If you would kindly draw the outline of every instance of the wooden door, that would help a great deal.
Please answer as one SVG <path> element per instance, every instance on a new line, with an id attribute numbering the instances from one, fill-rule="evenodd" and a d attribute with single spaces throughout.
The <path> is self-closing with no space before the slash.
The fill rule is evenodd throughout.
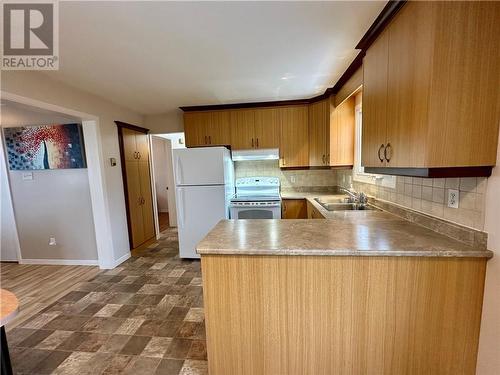
<path id="1" fill-rule="evenodd" d="M 305 199 L 282 199 L 282 219 L 307 219 L 307 205 Z"/>
<path id="2" fill-rule="evenodd" d="M 340 104 L 339 106 L 332 110 L 330 121 L 330 141 L 329 164 L 332 166 L 351 166 L 354 162 L 354 142 L 355 120 L 355 98 L 354 95 Z"/>
<path id="3" fill-rule="evenodd" d="M 199 146 L 208 145 L 208 134 L 210 130 L 211 124 L 211 116 L 210 112 L 188 112 L 184 114 L 184 123 L 185 141 L 187 147 Z"/>
<path id="4" fill-rule="evenodd" d="M 329 113 L 329 99 L 325 99 L 309 105 L 309 166 L 324 166 L 328 165 L 328 161 L 329 127 L 330 118 Z"/>
<path id="5" fill-rule="evenodd" d="M 437 5 L 433 3 L 420 4 L 409 2 L 401 10 L 388 28 L 388 55 L 387 112 L 387 158 L 386 163 L 387 167 L 423 167 L 425 163 L 428 119 L 428 111 L 434 40 L 435 9 Z M 363 117 L 366 118 L 366 110 L 371 108 L 367 104 L 364 109 Z M 365 91 L 365 103 L 368 98 Z"/>
<path id="6" fill-rule="evenodd" d="M 255 148 L 280 148 L 280 112 L 278 108 L 264 108 L 255 110 Z"/>
<path id="7" fill-rule="evenodd" d="M 363 110 L 362 133 L 362 165 L 368 167 L 381 167 L 385 166 L 385 161 L 383 157 L 383 153 L 386 143 L 387 113 L 387 98 L 388 60 L 388 33 L 386 29 L 370 47 L 367 51 L 363 61 Z"/>
<path id="8" fill-rule="evenodd" d="M 136 132 L 125 128 L 121 128 L 123 147 L 124 157 L 125 161 L 133 161 L 138 159 L 137 147 L 136 142 Z"/>
<path id="9" fill-rule="evenodd" d="M 279 108 L 281 121 L 281 136 L 280 159 L 280 167 L 307 167 L 309 164 L 309 140 L 308 117 L 308 107 L 304 105 L 302 106 L 297 106 L 283 107 Z"/>
<path id="10" fill-rule="evenodd" d="M 136 142 L 138 154 L 138 160 L 144 162 L 149 160 L 149 146 L 148 135 L 143 133 L 136 132 Z"/>
<path id="11" fill-rule="evenodd" d="M 214 111 L 210 113 L 211 119 L 209 127 L 208 136 L 208 144 L 213 145 L 231 145 L 231 136 L 230 115 L 230 111 Z"/>
<path id="12" fill-rule="evenodd" d="M 151 186 L 150 167 L 149 162 L 145 161 L 139 161 L 138 164 L 139 175 L 138 175 L 140 186 L 141 196 L 142 200 L 141 206 L 143 221 L 143 242 L 148 240 L 154 237 L 155 233 L 153 213 L 152 191 Z"/>
<path id="13" fill-rule="evenodd" d="M 128 210 L 129 216 L 129 226 L 131 238 L 131 242 L 133 249 L 144 242 L 144 228 L 142 204 L 141 183 L 139 167 L 140 162 L 136 160 L 132 161 L 125 161 L 125 169 L 126 173 Z"/>
<path id="14" fill-rule="evenodd" d="M 231 130 L 231 145 L 233 150 L 244 149 L 250 149 L 255 148 L 255 110 L 235 110 L 230 112 Z"/>

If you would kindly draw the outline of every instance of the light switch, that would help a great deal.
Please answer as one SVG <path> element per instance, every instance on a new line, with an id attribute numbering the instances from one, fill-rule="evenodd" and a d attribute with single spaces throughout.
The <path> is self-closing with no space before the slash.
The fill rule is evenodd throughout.
<path id="1" fill-rule="evenodd" d="M 33 180 L 33 172 L 23 172 L 22 175 L 22 180 Z"/>
<path id="2" fill-rule="evenodd" d="M 116 164 L 116 158 L 110 158 L 110 165 L 112 166 L 116 166 L 117 162 Z"/>

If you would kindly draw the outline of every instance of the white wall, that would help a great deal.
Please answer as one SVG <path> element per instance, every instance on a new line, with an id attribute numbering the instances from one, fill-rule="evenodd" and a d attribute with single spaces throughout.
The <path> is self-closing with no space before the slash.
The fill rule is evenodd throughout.
<path id="1" fill-rule="evenodd" d="M 11 191 L 21 250 L 22 260 L 38 260 L 43 259 L 97 261 L 97 251 L 87 169 L 56 169 L 39 171 L 9 171 Z M 22 175 L 26 172 L 33 172 L 33 180 L 23 180 Z M 47 245 L 51 236 L 56 236 L 57 245 L 53 246 Z"/>
<path id="2" fill-rule="evenodd" d="M 168 189 L 167 191 L 168 183 L 168 175 L 166 163 L 167 157 L 166 143 L 167 141 L 158 137 L 154 136 L 150 139 L 152 139 L 152 149 L 154 161 L 154 171 L 153 169 L 155 183 L 157 203 L 159 213 L 160 212 L 168 212 L 169 207 L 168 204 Z"/>
<path id="3" fill-rule="evenodd" d="M 487 262 L 487 269 L 481 329 L 477 373 L 479 375 L 496 375 L 500 374 L 500 136 L 497 157 L 497 167 L 494 168 L 492 176 L 488 180 L 486 198 L 485 231 L 488 232 L 488 249 L 495 252 L 494 257 Z"/>
<path id="4" fill-rule="evenodd" d="M 150 129 L 152 134 L 156 134 L 178 132 L 184 132 L 183 117 L 183 113 L 179 108 L 171 112 L 162 114 L 150 115 L 145 116 L 143 126 L 146 128 Z"/>
<path id="5" fill-rule="evenodd" d="M 1 78 L 1 90 L 10 93 L 97 116 L 99 120 L 99 128 L 102 147 L 101 151 L 105 164 L 104 175 L 107 192 L 107 197 L 110 215 L 111 231 L 113 246 L 113 256 L 116 261 L 129 254 L 129 247 L 123 186 L 120 163 L 117 129 L 114 121 L 119 120 L 141 126 L 143 121 L 143 116 L 127 109 L 114 104 L 107 99 L 93 95 L 50 78 L 46 73 L 27 71 L 3 71 Z M 109 162 L 110 157 L 116 158 L 118 165 L 113 168 Z"/>

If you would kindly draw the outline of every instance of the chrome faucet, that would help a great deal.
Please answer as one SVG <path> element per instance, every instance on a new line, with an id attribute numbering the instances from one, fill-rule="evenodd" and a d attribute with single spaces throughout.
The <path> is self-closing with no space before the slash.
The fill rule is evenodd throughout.
<path id="1" fill-rule="evenodd" d="M 367 204 L 368 202 L 368 198 L 366 194 L 362 192 L 358 193 L 352 191 L 348 189 L 341 187 L 338 189 L 349 196 L 349 200 L 351 203 L 355 203 L 363 206 Z"/>

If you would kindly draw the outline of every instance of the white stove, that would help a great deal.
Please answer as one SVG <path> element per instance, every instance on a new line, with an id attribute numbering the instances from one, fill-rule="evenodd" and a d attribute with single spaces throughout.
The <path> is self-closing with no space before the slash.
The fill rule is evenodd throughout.
<path id="1" fill-rule="evenodd" d="M 273 177 L 247 177 L 236 179 L 236 193 L 230 201 L 230 219 L 281 219 L 281 207 L 280 184 L 279 178 Z"/>

